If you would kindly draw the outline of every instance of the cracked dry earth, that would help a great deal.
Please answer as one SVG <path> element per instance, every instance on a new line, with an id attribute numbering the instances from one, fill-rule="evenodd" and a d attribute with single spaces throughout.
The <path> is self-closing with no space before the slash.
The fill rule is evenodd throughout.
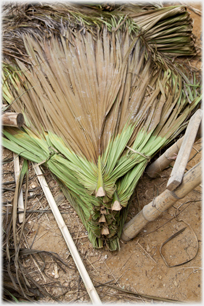
<path id="1" fill-rule="evenodd" d="M 148 224 L 137 237 L 127 243 L 121 242 L 121 251 L 111 252 L 106 249 L 94 250 L 88 239 L 86 230 L 76 213 L 65 198 L 51 174 L 47 171 L 45 175 L 47 181 L 61 212 L 67 226 L 73 238 L 81 257 L 103 303 L 164 303 L 164 298 L 187 302 L 201 302 L 202 282 L 201 254 L 202 248 L 201 223 L 201 208 L 201 186 L 197 187 L 184 198 L 178 201 L 155 221 Z M 60 256 L 67 265 L 63 270 L 55 263 L 51 257 L 46 257 L 45 275 L 40 272 L 31 258 L 24 261 L 24 265 L 32 276 L 40 283 L 53 283 L 47 290 L 54 295 L 61 295 L 58 300 L 67 303 L 82 303 L 90 301 L 81 278 L 54 218 L 51 212 L 27 214 L 27 220 L 25 228 L 23 244 L 27 247 L 32 245 L 32 249 L 55 252 Z M 144 173 L 139 182 L 129 212 L 127 221 L 133 217 L 158 194 L 165 190 L 172 166 L 161 173 L 159 178 L 151 179 Z M 28 210 L 50 209 L 31 164 L 29 171 L 29 194 L 32 198 L 28 202 Z M 193 147 L 186 171 L 198 163 L 202 157 L 202 139 L 199 139 Z M 2 166 L 2 182 L 14 180 L 13 167 L 13 161 Z M 162 252 L 166 261 L 171 265 L 176 265 L 187 261 L 195 256 L 190 262 L 176 267 L 169 268 L 161 257 L 160 250 L 161 245 L 172 235 L 186 226 L 183 232 L 163 246 Z M 201 23 L 201 17 L 191 12 L 194 23 L 194 31 L 200 43 Z M 11 199 L 13 195 L 12 191 L 3 192 L 2 202 L 6 202 Z M 11 152 L 4 149 L 2 158 L 13 156 Z M 51 298 L 43 298 L 39 302 L 56 303 Z M 145 295 L 153 296 L 161 299 L 146 298 Z M 201 5 L 193 4 L 193 7 L 201 9 Z M 116 290 L 113 286 L 117 286 L 121 290 Z M 130 291 L 139 295 L 129 294 Z M 201 64 L 195 61 L 196 65 Z"/>

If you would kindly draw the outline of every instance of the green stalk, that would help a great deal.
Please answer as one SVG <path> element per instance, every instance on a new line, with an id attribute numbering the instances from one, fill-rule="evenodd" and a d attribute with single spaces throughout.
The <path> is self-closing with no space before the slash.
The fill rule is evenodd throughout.
<path id="1" fill-rule="evenodd" d="M 103 197 L 105 196 L 105 192 L 103 186 L 103 178 L 102 173 L 101 158 L 99 154 L 98 161 L 98 179 L 96 191 L 96 197 Z"/>

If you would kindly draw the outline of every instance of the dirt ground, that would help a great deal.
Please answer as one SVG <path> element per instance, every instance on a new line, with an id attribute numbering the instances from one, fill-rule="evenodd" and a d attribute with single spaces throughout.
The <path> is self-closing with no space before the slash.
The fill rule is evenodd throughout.
<path id="1" fill-rule="evenodd" d="M 44 174 L 73 239 L 82 258 L 86 268 L 103 303 L 164 303 L 165 299 L 170 299 L 185 302 L 201 302 L 202 296 L 202 271 L 201 258 L 202 254 L 201 201 L 201 185 L 196 188 L 185 197 L 177 202 L 154 222 L 150 222 L 134 239 L 126 243 L 121 241 L 121 249 L 116 252 L 111 252 L 106 249 L 94 249 L 88 239 L 86 230 L 75 212 L 63 195 L 52 175 L 48 171 Z M 47 258 L 45 270 L 47 276 L 41 274 L 32 259 L 26 260 L 24 265 L 38 282 L 43 283 L 51 280 L 59 282 L 49 288 L 49 292 L 57 296 L 65 292 L 58 301 L 69 303 L 79 303 L 90 302 L 81 278 L 54 218 L 52 212 L 28 214 L 24 236 L 24 246 L 39 250 L 56 252 L 69 265 L 65 268 L 65 272 L 55 264 L 54 260 Z M 136 215 L 143 207 L 164 190 L 172 169 L 173 162 L 170 167 L 162 172 L 159 178 L 151 179 L 144 173 L 137 186 L 134 198 L 130 208 L 127 221 Z M 45 198 L 31 164 L 30 166 L 29 175 L 29 194 L 32 198 L 28 202 L 28 210 L 36 210 L 45 209 L 49 210 L 49 206 Z M 202 157 L 202 139 L 199 139 L 193 147 L 186 171 L 198 163 Z M 14 181 L 13 161 L 2 166 L 2 182 Z M 194 32 L 198 38 L 198 42 L 201 46 L 201 17 L 191 11 L 190 12 L 194 21 Z M 160 247 L 172 235 L 186 226 L 184 231 L 165 245 L 161 251 L 169 265 L 182 265 L 170 268 L 166 265 L 160 254 Z M 2 194 L 4 203 L 13 197 L 13 191 L 7 191 Z M 12 158 L 13 154 L 4 148 L 2 157 Z M 201 5 L 197 3 L 190 5 L 201 10 Z M 55 302 L 47 297 L 40 302 Z M 146 298 L 145 295 L 155 296 L 155 298 Z M 202 64 L 195 60 L 194 65 Z M 182 263 L 194 258 L 186 264 Z"/>

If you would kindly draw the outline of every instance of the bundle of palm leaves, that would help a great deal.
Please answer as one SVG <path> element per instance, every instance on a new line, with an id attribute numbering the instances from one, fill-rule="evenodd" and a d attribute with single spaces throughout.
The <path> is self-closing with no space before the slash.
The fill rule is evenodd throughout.
<path id="1" fill-rule="evenodd" d="M 186 126 L 188 118 L 201 100 L 199 84 L 195 74 L 191 71 L 186 72 L 182 67 L 172 60 L 172 56 L 196 55 L 190 17 L 185 8 L 180 6 L 163 8 L 134 5 L 118 6 L 110 11 L 104 11 L 102 6 L 85 6 L 61 4 L 56 5 L 32 4 L 19 7 L 19 16 L 16 12 L 16 6 L 6 7 L 3 19 L 4 34 L 3 59 L 3 96 L 16 112 L 22 112 L 27 122 L 23 129 L 8 128 L 4 130 L 3 145 L 23 157 L 46 167 L 57 177 L 70 202 L 76 210 L 88 232 L 88 236 L 94 247 L 99 248 L 106 244 L 110 250 L 118 250 L 119 240 L 127 214 L 127 208 L 136 185 L 151 158 L 163 147 L 175 138 Z"/>

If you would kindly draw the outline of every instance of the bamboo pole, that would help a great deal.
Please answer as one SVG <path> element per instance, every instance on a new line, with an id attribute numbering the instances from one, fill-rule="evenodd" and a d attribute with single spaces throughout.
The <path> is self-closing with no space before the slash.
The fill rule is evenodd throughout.
<path id="1" fill-rule="evenodd" d="M 173 160 L 175 160 L 182 146 L 183 141 L 189 137 L 189 132 L 193 134 L 191 134 L 191 140 L 192 138 L 191 144 L 187 144 L 188 151 L 191 151 L 194 141 L 197 140 L 202 137 L 201 133 L 202 127 L 201 121 L 202 117 L 202 111 L 200 108 L 192 117 L 187 128 L 185 135 L 181 138 L 169 148 L 156 160 L 149 166 L 147 168 L 145 172 L 149 177 L 154 178 L 158 176 L 160 172 L 166 168 Z M 183 154 L 181 158 L 182 160 L 183 165 L 184 163 Z M 183 152 L 186 152 L 185 148 Z M 187 153 L 186 156 L 187 158 Z"/>
<path id="2" fill-rule="evenodd" d="M 157 197 L 153 201 L 146 205 L 144 207 L 134 218 L 124 225 L 123 234 L 122 232 L 121 240 L 128 241 L 135 237 L 150 221 L 153 221 L 161 215 L 165 210 L 169 208 L 178 200 L 184 197 L 192 190 L 201 183 L 202 162 L 200 162 L 191 169 L 184 175 L 183 180 L 179 187 L 177 187 L 173 192 L 167 189 Z"/>
<path id="3" fill-rule="evenodd" d="M 22 113 L 8 112 L 6 112 L 2 114 L 2 124 L 5 126 L 19 127 L 18 128 L 23 126 L 24 122 L 24 117 Z"/>
<path id="4" fill-rule="evenodd" d="M 21 189 L 18 200 L 18 208 L 19 216 L 18 214 L 19 223 L 22 223 L 23 221 L 24 204 L 23 199 L 23 194 L 22 187 Z M 19 180 L 20 171 L 20 167 L 19 156 L 17 154 L 13 153 L 14 159 L 14 168 L 15 180 L 17 184 L 18 178 Z M 21 212 L 23 213 L 20 213 Z"/>
<path id="5" fill-rule="evenodd" d="M 40 168 L 37 164 L 34 164 L 34 169 L 48 202 L 59 227 L 67 245 L 75 263 L 81 276 L 88 293 L 93 304 L 96 304 L 101 305 L 102 303 L 95 288 L 94 287 L 92 282 L 88 274 L 81 258 L 76 247 L 67 227 L 63 219 L 56 203 L 49 188 Z"/>

